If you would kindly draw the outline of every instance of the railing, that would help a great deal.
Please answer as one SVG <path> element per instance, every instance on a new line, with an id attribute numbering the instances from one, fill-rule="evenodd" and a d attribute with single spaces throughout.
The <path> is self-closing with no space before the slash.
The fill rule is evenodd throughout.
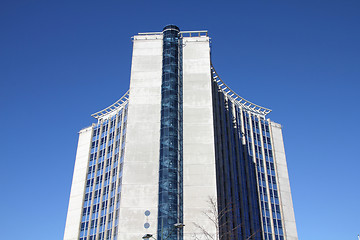
<path id="1" fill-rule="evenodd" d="M 181 38 L 182 37 L 207 37 L 208 35 L 208 31 L 206 30 L 201 30 L 197 31 L 180 31 Z M 138 33 L 138 35 L 162 35 L 162 32 L 146 32 L 144 33 Z"/>
<path id="2" fill-rule="evenodd" d="M 138 33 L 138 35 L 162 35 L 162 32 L 146 32 L 144 33 Z"/>
<path id="3" fill-rule="evenodd" d="M 217 83 L 219 87 L 226 96 L 236 104 L 256 114 L 259 114 L 264 116 L 271 112 L 273 110 L 266 108 L 262 107 L 247 100 L 243 98 L 237 94 L 226 85 L 219 76 L 212 65 L 211 66 L 212 76 L 213 80 Z"/>
<path id="4" fill-rule="evenodd" d="M 129 96 L 129 94 L 130 90 L 128 90 L 121 98 L 114 103 L 108 107 L 91 115 L 93 117 L 97 119 L 103 118 L 104 117 L 108 115 L 110 115 L 115 112 L 128 102 Z"/>
<path id="5" fill-rule="evenodd" d="M 208 35 L 208 31 L 206 30 L 202 30 L 198 31 L 181 31 L 180 33 L 181 37 L 200 37 L 202 36 L 207 37 Z"/>

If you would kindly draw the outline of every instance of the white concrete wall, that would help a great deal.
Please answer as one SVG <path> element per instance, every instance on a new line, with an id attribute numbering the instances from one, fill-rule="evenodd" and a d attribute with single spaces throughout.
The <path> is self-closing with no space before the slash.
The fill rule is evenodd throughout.
<path id="1" fill-rule="evenodd" d="M 63 240 L 77 240 L 79 235 L 80 229 L 80 224 L 82 215 L 83 201 L 85 190 L 86 181 L 90 147 L 91 146 L 92 126 L 84 129 L 79 132 L 79 137 L 74 170 L 72 183 L 69 203 L 65 228 L 64 236 Z"/>
<path id="2" fill-rule="evenodd" d="M 274 154 L 277 172 L 278 182 L 279 191 L 281 204 L 283 221 L 284 225 L 284 233 L 286 236 L 286 240 L 298 240 L 295 218 L 292 199 L 290 186 L 287 166 L 284 147 L 282 133 L 281 125 L 273 122 L 271 122 L 271 129 L 273 152 Z"/>
<path id="3" fill-rule="evenodd" d="M 207 239 L 201 233 L 200 229 L 194 226 L 195 223 L 203 227 L 210 233 L 214 234 L 216 230 L 214 224 L 203 213 L 212 209 L 208 201 L 210 197 L 216 199 L 216 182 L 213 119 L 211 84 L 210 54 L 209 37 L 186 37 L 182 40 L 184 45 L 183 52 L 183 152 L 184 180 L 183 184 L 184 210 L 184 240 L 194 239 L 192 235 L 196 234 L 201 239 Z"/>
<path id="4" fill-rule="evenodd" d="M 159 164 L 161 97 L 162 67 L 162 35 L 154 35 L 150 36 L 134 36 L 131 76 L 130 87 L 130 95 L 128 109 L 128 117 L 124 164 L 123 169 L 122 190 L 120 204 L 120 212 L 118 234 L 118 239 L 130 240 L 133 239 L 140 239 L 147 233 L 156 234 L 157 229 Z M 144 225 L 147 219 L 151 227 L 145 230 Z M 152 213 L 147 218 L 144 213 L 147 209 Z"/>

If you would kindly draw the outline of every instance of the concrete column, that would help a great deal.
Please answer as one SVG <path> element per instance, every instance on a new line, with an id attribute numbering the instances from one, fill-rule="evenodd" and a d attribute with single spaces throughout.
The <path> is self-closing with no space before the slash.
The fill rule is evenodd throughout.
<path id="1" fill-rule="evenodd" d="M 211 80 L 209 37 L 203 37 L 185 37 L 183 40 L 183 125 L 183 164 L 184 166 L 183 171 L 184 180 L 183 184 L 184 210 L 184 240 L 193 239 L 194 233 L 198 236 L 202 237 L 200 229 L 195 226 L 194 223 L 204 227 L 210 234 L 214 235 L 216 230 L 214 223 L 203 213 L 212 209 L 208 201 L 210 197 L 216 201 L 216 182 L 214 138 L 213 117 Z"/>
<path id="2" fill-rule="evenodd" d="M 129 98 L 125 152 L 123 171 L 118 231 L 118 239 L 140 239 L 147 233 L 155 235 L 157 230 L 159 163 L 159 154 L 161 95 L 162 57 L 162 35 L 149 35 L 143 36 L 139 35 L 134 37 L 130 89 L 130 98 Z M 145 221 L 151 225 L 148 229 L 144 228 Z M 148 217 L 143 213 L 147 210 L 151 211 Z"/>
<path id="3" fill-rule="evenodd" d="M 270 121 L 270 129 L 273 149 L 274 159 L 276 166 L 277 171 L 279 192 L 282 210 L 282 216 L 284 228 L 283 229 L 286 240 L 298 240 L 295 218 L 292 199 L 290 186 L 287 166 L 285 153 L 283 141 L 281 125 Z"/>
<path id="4" fill-rule="evenodd" d="M 92 126 L 87 128 L 83 129 L 79 132 L 79 137 L 75 163 L 72 184 L 69 203 L 66 222 L 64 236 L 63 240 L 78 240 L 80 231 L 80 226 L 82 214 L 83 202 L 85 191 L 86 180 L 87 174 L 88 162 L 90 151 L 92 132 Z"/>

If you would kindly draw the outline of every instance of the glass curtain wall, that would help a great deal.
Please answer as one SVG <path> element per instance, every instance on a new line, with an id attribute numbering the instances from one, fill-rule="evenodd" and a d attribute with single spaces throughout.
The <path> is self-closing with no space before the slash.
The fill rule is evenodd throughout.
<path id="1" fill-rule="evenodd" d="M 241 132 L 241 122 L 236 120 L 238 108 L 230 101 L 228 101 L 215 82 L 213 82 L 213 97 L 215 148 L 218 204 L 219 239 L 233 240 L 250 239 L 261 240 L 261 233 L 260 212 L 258 202 L 258 196 L 256 182 L 256 175 L 255 164 L 249 154 L 243 140 L 243 135 Z"/>
<path id="2" fill-rule="evenodd" d="M 250 240 L 253 239 L 278 240 L 283 240 L 284 238 L 276 176 L 275 169 L 275 164 L 273 155 L 269 123 L 264 117 L 254 114 L 247 110 L 240 107 L 227 98 L 214 80 L 213 85 L 214 121 L 215 141 L 218 200 L 219 213 L 225 213 L 219 216 L 220 235 L 227 236 L 223 239 L 246 239 L 251 236 Z"/>
<path id="3" fill-rule="evenodd" d="M 181 51 L 182 47 L 179 32 L 179 28 L 173 25 L 169 25 L 164 28 L 163 33 L 163 50 L 161 98 L 161 115 L 160 138 L 159 180 L 158 234 L 157 239 L 161 240 L 166 239 L 183 239 L 181 229 L 176 229 L 174 225 L 183 221 L 182 198 L 182 73 L 181 69 L 182 63 Z"/>
<path id="4" fill-rule="evenodd" d="M 86 186 L 86 191 L 83 205 L 82 218 L 80 225 L 80 233 L 79 240 L 111 240 L 117 240 L 117 231 L 119 212 L 121 191 L 122 169 L 124 158 L 126 130 L 127 116 L 127 104 L 115 115 L 96 124 L 93 128 L 91 147 L 90 153 Z"/>
<path id="5" fill-rule="evenodd" d="M 243 118 L 248 146 L 248 150 L 252 158 L 255 157 L 256 160 L 257 176 L 259 188 L 259 198 L 261 209 L 264 236 L 265 240 L 272 240 L 273 234 L 276 240 L 283 240 L 284 238 L 281 216 L 279 198 L 275 168 L 275 164 L 273 155 L 269 123 L 264 119 L 253 115 L 243 110 Z"/>

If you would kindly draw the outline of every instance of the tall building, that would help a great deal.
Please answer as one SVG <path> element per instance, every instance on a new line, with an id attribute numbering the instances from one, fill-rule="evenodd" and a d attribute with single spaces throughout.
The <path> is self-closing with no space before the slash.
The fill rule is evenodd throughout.
<path id="1" fill-rule="evenodd" d="M 80 131 L 65 230 L 64 240 L 88 240 L 177 239 L 209 239 L 218 235 L 219 239 L 298 240 L 283 143 L 281 126 L 266 117 L 270 110 L 245 100 L 234 92 L 221 80 L 211 63 L 208 31 L 181 31 L 175 25 L 168 25 L 161 32 L 141 33 L 133 37 L 133 47 L 130 89 L 125 95 L 109 107 L 92 115 L 98 122 Z"/>

